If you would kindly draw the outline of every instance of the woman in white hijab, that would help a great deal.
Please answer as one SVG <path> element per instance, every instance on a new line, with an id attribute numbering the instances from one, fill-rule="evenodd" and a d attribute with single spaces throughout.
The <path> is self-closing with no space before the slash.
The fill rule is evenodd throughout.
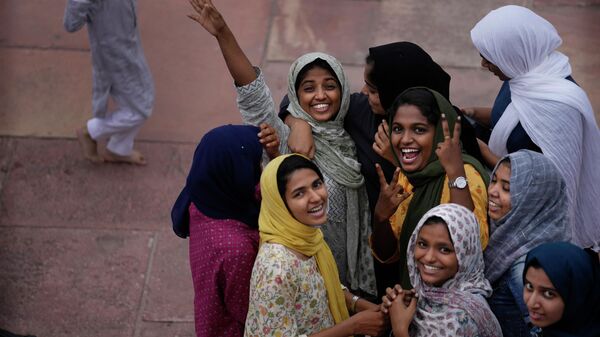
<path id="1" fill-rule="evenodd" d="M 562 41 L 553 25 L 527 8 L 511 5 L 492 10 L 471 29 L 471 39 L 483 58 L 482 64 L 501 79 L 507 81 L 510 91 L 509 103 L 493 127 L 489 142 L 489 149 L 484 149 L 489 155 L 489 164 L 495 164 L 500 157 L 520 149 L 509 146 L 511 134 L 520 125 L 531 140 L 558 168 L 567 184 L 567 192 L 569 203 L 569 219 L 573 241 L 581 246 L 600 246 L 600 227 L 596 224 L 600 216 L 600 208 L 596 206 L 600 196 L 600 134 L 591 104 L 585 92 L 571 80 L 567 79 L 572 72 L 568 57 L 555 50 L 561 45 Z"/>

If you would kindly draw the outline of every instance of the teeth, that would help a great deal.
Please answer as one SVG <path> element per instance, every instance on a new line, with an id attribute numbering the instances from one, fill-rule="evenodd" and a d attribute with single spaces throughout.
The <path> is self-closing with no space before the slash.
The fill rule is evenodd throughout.
<path id="1" fill-rule="evenodd" d="M 425 265 L 423 265 L 425 269 L 430 270 L 439 270 L 443 268 L 440 267 L 432 266 L 424 264 Z"/>
<path id="2" fill-rule="evenodd" d="M 309 210 L 309 213 L 313 213 L 321 211 L 323 209 L 323 205 L 319 205 L 321 206 L 318 206 Z"/>
<path id="3" fill-rule="evenodd" d="M 418 152 L 420 151 L 416 149 L 412 149 L 404 148 L 406 149 L 401 149 L 401 152 L 404 153 L 413 153 Z"/>
<path id="4" fill-rule="evenodd" d="M 324 109 L 328 108 L 329 105 L 327 104 L 317 104 L 313 106 L 316 109 Z"/>
<path id="5" fill-rule="evenodd" d="M 500 207 L 500 205 L 490 200 L 489 201 L 489 206 L 492 207 Z"/>

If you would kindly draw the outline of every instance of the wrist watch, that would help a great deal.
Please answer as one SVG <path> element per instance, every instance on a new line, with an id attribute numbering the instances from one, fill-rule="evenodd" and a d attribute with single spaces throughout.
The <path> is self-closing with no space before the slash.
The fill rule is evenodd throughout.
<path id="1" fill-rule="evenodd" d="M 466 188 L 467 184 L 468 183 L 466 178 L 462 176 L 460 176 L 455 179 L 451 181 L 448 181 L 448 184 L 449 188 L 453 188 L 462 189 Z"/>

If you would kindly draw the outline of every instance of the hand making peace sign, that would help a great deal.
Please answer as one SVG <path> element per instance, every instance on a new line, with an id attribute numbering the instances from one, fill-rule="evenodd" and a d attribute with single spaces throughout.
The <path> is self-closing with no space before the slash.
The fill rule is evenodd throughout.
<path id="1" fill-rule="evenodd" d="M 435 152 L 442 166 L 447 174 L 456 172 L 462 170 L 464 164 L 462 158 L 462 152 L 460 140 L 461 128 L 461 120 L 459 115 L 454 124 L 454 129 L 452 137 L 450 135 L 448 122 L 445 114 L 442 114 L 442 127 L 444 138 L 444 140 L 437 145 Z"/>

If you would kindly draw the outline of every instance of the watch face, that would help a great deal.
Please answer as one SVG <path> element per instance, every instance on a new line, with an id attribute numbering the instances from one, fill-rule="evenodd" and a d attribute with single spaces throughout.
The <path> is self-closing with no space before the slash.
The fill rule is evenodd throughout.
<path id="1" fill-rule="evenodd" d="M 464 189 L 467 185 L 467 180 L 463 177 L 457 177 L 454 183 L 456 187 L 460 189 Z"/>

